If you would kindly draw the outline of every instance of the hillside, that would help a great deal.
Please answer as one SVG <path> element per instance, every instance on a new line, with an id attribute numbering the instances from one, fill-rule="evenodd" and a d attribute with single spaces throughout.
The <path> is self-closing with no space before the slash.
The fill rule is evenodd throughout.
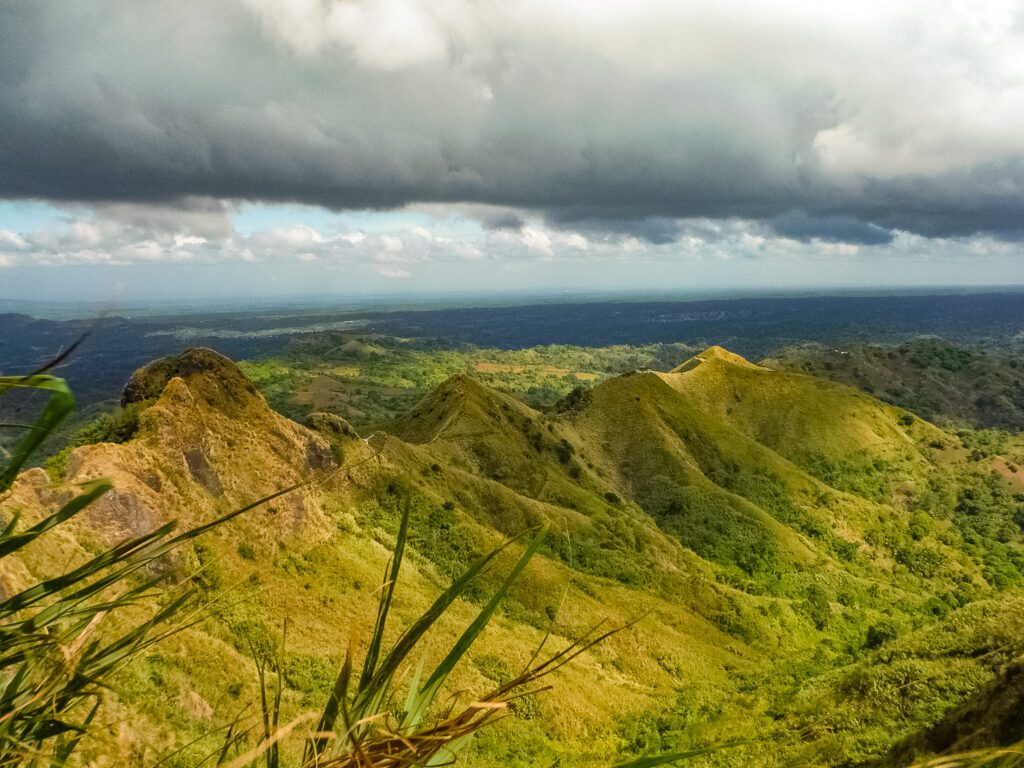
<path id="1" fill-rule="evenodd" d="M 632 372 L 574 392 L 545 414 L 464 374 L 449 378 L 399 418 L 363 440 L 334 414 L 318 414 L 305 427 L 277 415 L 233 362 L 204 349 L 151 364 L 134 375 L 123 398 L 138 424 L 122 441 L 74 448 L 56 469 L 64 485 L 103 475 L 117 488 L 65 539 L 65 551 L 29 551 L 23 566 L 35 574 L 82 556 L 96 536 L 106 540 L 174 518 L 195 523 L 284 486 L 327 472 L 321 480 L 226 525 L 174 563 L 213 597 L 227 591 L 211 619 L 163 643 L 142 668 L 125 671 L 113 716 L 133 713 L 133 731 L 115 731 L 114 745 L 125 754 L 167 751 L 232 718 L 257 685 L 247 643 L 268 641 L 291 616 L 285 706 L 292 713 L 321 703 L 351 634 L 369 622 L 403 498 L 412 503 L 413 568 L 403 576 L 398 620 L 414 617 L 473 555 L 542 520 L 551 524 L 549 539 L 452 688 L 472 692 L 527 660 L 553 617 L 559 643 L 602 621 L 631 626 L 567 667 L 537 704 L 476 739 L 465 754 L 465 765 L 609 765 L 612 757 L 725 742 L 741 737 L 768 741 L 700 759 L 694 765 L 858 764 L 880 759 L 902 741 L 937 725 L 994 680 L 1024 644 L 1013 615 L 1024 568 L 1016 480 L 1005 472 L 1017 449 L 973 461 L 956 436 L 842 384 L 758 366 L 713 347 L 667 373 Z M 36 516 L 64 491 L 38 469 L 23 474 L 6 504 Z M 434 653 L 473 609 L 460 603 L 431 646 Z M 204 747 L 199 744 L 174 758 L 183 766 Z M 6 591 L 26 576 L 3 573 Z M 998 635 L 999 654 L 985 651 Z"/>
<path id="2" fill-rule="evenodd" d="M 834 348 L 810 343 L 786 348 L 761 363 L 775 369 L 805 373 L 854 386 L 883 400 L 907 409 L 925 419 L 1019 432 L 1024 430 L 1024 368 L 1016 355 L 1006 351 L 956 345 L 942 339 L 925 337 L 894 346 L 857 343 Z"/>

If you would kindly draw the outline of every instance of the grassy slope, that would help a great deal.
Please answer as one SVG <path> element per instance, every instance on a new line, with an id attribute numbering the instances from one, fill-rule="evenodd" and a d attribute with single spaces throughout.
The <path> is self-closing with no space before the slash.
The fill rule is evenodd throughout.
<path id="1" fill-rule="evenodd" d="M 927 516 L 920 501 L 938 477 L 948 480 L 968 471 L 962 451 L 937 450 L 934 445 L 955 440 L 938 429 L 852 389 L 809 377 L 771 372 L 714 349 L 668 375 L 640 374 L 612 379 L 579 397 L 564 414 L 549 419 L 533 411 L 520 426 L 528 436 L 535 421 L 569 445 L 568 471 L 576 470 L 575 484 L 589 489 L 594 500 L 609 486 L 629 505 L 648 511 L 666 532 L 724 568 L 725 581 L 754 593 L 779 595 L 772 608 L 788 617 L 790 608 L 806 612 L 835 646 L 815 666 L 859 669 L 857 641 L 869 626 L 898 625 L 908 630 L 957 605 L 964 590 L 991 593 L 985 567 L 965 554 L 962 530 L 948 518 Z M 484 388 L 460 380 L 424 402 L 394 427 L 399 434 L 423 441 L 485 474 L 501 471 L 503 482 L 546 489 L 559 477 L 558 466 L 537 460 L 546 448 L 535 446 L 533 459 L 508 414 L 523 408 L 511 400 L 488 399 Z M 882 726 L 857 747 L 866 756 L 897 729 L 934 716 L 934 712 L 911 708 L 902 724 L 879 707 Z M 936 702 L 954 700 L 971 687 L 961 681 L 943 689 Z M 992 674 L 994 666 L 965 661 L 975 680 Z M 919 675 L 942 676 L 936 664 L 913 667 Z M 816 635 L 789 626 L 785 642 Z M 665 481 L 683 496 L 665 501 Z M 599 561 L 614 559 L 615 545 L 606 545 Z M 734 625 L 733 630 L 756 638 L 758 632 Z M 827 687 L 825 697 L 843 694 Z M 919 530 L 924 516 L 929 531 Z"/>
<path id="2" fill-rule="evenodd" d="M 926 419 L 973 425 L 979 428 L 995 428 L 1017 431 L 1024 430 L 1024 372 L 1017 355 L 1001 351 L 962 347 L 934 338 L 923 338 L 892 347 L 858 343 L 835 349 L 809 344 L 782 350 L 763 363 L 773 368 L 819 376 L 857 387 L 883 400 L 911 410 Z"/>
<path id="3" fill-rule="evenodd" d="M 386 562 L 397 511 L 387 487 L 396 481 L 407 486 L 417 505 L 414 538 L 420 555 L 400 590 L 399 617 L 415 616 L 473 552 L 483 552 L 501 539 L 495 528 L 478 523 L 478 509 L 508 516 L 502 526 L 517 530 L 557 507 L 530 502 L 497 483 L 470 476 L 423 484 L 417 480 L 437 459 L 391 439 L 381 456 L 314 492 L 303 491 L 220 530 L 178 566 L 183 570 L 204 566 L 199 578 L 212 594 L 227 587 L 229 595 L 211 620 L 163 645 L 146 668 L 133 669 L 121 684 L 125 700 L 143 713 L 121 737 L 123 748 L 154 750 L 233 718 L 242 701 L 253 700 L 253 666 L 245 659 L 248 641 L 266 645 L 290 616 L 289 647 L 296 666 L 288 695 L 289 713 L 319 704 L 327 694 L 339 653 L 370 619 L 375 587 Z M 481 689 L 485 680 L 524 663 L 565 596 L 559 616 L 559 636 L 571 637 L 603 619 L 621 625 L 647 612 L 657 617 L 658 630 L 640 626 L 611 640 L 562 674 L 558 687 L 518 729 L 535 735 L 531 753 L 542 764 L 564 750 L 579 756 L 614 753 L 623 743 L 615 734 L 617 722 L 657 706 L 661 693 L 673 691 L 680 669 L 719 688 L 728 688 L 726 665 L 747 668 L 759 655 L 675 601 L 573 571 L 554 558 L 535 562 L 501 618 L 476 650 L 476 665 L 457 678 L 454 688 Z M 310 473 L 309 445 L 322 447 L 322 438 L 270 412 L 258 395 L 240 396 L 218 373 L 175 378 L 143 416 L 139 433 L 125 445 L 100 444 L 80 448 L 67 460 L 67 482 L 102 473 L 111 476 L 119 490 L 112 502 L 93 511 L 67 552 L 35 552 L 26 560 L 33 569 L 55 568 L 84 551 L 90 537 L 117 537 L 122 523 L 150 527 L 158 516 L 177 516 L 192 523 Z M 44 476 L 38 469 L 21 480 L 13 503 L 31 511 L 48 502 Z M 456 609 L 431 647 L 438 649 L 470 614 L 470 605 Z M 353 465 L 370 456 L 371 448 L 360 440 L 347 440 L 342 447 Z M 472 506 L 447 510 L 440 504 L 453 488 Z M 177 758 L 183 766 L 198 755 L 198 746 Z M 219 478 L 220 489 L 212 491 L 211 473 Z M 441 543 L 434 536 L 442 526 L 447 530 Z M 585 695 L 597 684 L 602 696 Z"/>

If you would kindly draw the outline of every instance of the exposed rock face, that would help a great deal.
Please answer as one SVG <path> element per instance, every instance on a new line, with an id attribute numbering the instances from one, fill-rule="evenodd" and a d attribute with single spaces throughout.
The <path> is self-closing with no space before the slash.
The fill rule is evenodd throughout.
<path id="1" fill-rule="evenodd" d="M 329 450 L 324 450 L 317 444 L 311 443 L 307 452 L 307 461 L 310 468 L 316 470 L 329 468 L 334 465 L 343 463 L 345 452 L 344 444 L 348 441 L 358 441 L 360 437 L 347 421 L 335 414 L 323 412 L 317 412 L 309 415 L 305 421 L 306 426 L 323 436 L 329 442 Z"/>
<path id="2" fill-rule="evenodd" d="M 219 477 L 202 450 L 197 448 L 190 448 L 183 454 L 192 477 L 213 496 L 220 496 L 224 493 Z"/>
<path id="3" fill-rule="evenodd" d="M 336 414 L 324 412 L 316 412 L 310 414 L 305 421 L 305 425 L 329 438 L 359 439 L 359 435 L 353 427 L 344 419 Z"/>
<path id="4" fill-rule="evenodd" d="M 273 412 L 243 372 L 229 359 L 209 349 L 188 349 L 180 355 L 152 362 L 135 372 L 124 389 L 122 403 L 149 403 L 139 415 L 139 427 L 132 440 L 122 444 L 97 443 L 77 448 L 66 462 L 66 479 L 70 484 L 105 476 L 115 487 L 75 521 L 88 527 L 90 535 L 110 542 L 147 532 L 170 520 L 179 520 L 179 529 L 201 523 L 337 466 L 341 453 L 334 445 L 354 433 L 344 421 L 325 413 L 314 420 L 320 431 L 310 430 Z M 246 529 L 246 537 L 266 541 L 269 546 L 292 539 L 318 540 L 331 529 L 319 503 L 320 489 L 308 485 L 260 507 L 233 523 Z M 36 472 L 20 479 L 15 501 L 28 512 L 52 509 L 59 491 L 42 488 Z"/>

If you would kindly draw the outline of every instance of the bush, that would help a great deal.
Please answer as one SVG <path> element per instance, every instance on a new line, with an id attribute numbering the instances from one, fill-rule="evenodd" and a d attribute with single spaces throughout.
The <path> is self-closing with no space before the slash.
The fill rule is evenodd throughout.
<path id="1" fill-rule="evenodd" d="M 681 542 L 702 556 L 720 563 L 737 567 L 748 575 L 773 575 L 779 571 L 779 554 L 772 534 L 758 521 L 737 508 L 727 496 L 709 487 L 681 486 L 661 475 L 653 479 L 644 499 L 645 507 L 663 529 L 677 537 Z"/>
<path id="2" fill-rule="evenodd" d="M 898 634 L 898 626 L 893 622 L 888 620 L 884 620 L 870 626 L 869 627 L 866 634 L 865 647 L 871 649 L 877 648 L 897 638 Z"/>
<path id="3" fill-rule="evenodd" d="M 68 458 L 73 450 L 80 446 L 106 442 L 111 443 L 125 443 L 137 433 L 141 413 L 152 404 L 153 400 L 143 400 L 123 406 L 119 406 L 110 412 L 101 415 L 93 421 L 78 430 L 64 448 L 46 460 L 45 469 L 52 478 L 58 479 L 63 476 Z"/>
<path id="4" fill-rule="evenodd" d="M 304 693 L 325 693 L 329 691 L 335 678 L 335 666 L 324 660 L 321 656 L 302 654 L 296 654 L 288 658 L 284 669 L 285 680 L 289 686 Z"/>
<path id="5" fill-rule="evenodd" d="M 799 606 L 802 613 L 809 617 L 818 630 L 823 630 L 830 623 L 832 612 L 828 593 L 820 586 L 813 584 L 808 587 L 805 600 Z"/>

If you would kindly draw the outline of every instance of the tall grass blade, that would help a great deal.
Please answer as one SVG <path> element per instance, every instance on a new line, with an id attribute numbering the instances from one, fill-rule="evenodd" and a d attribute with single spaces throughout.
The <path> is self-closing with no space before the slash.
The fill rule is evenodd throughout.
<path id="1" fill-rule="evenodd" d="M 546 525 L 541 527 L 512 570 L 489 601 L 463 633 L 446 656 L 435 669 L 425 684 L 412 711 L 408 713 L 411 722 L 418 723 L 448 676 L 484 629 L 513 584 L 521 575 L 526 566 L 543 542 L 547 529 Z"/>
<path id="2" fill-rule="evenodd" d="M 14 518 L 0 536 L 0 559 L 31 543 L 51 529 L 75 516 L 112 488 L 111 484 L 105 480 L 94 480 L 82 486 L 84 491 L 62 507 L 59 511 L 45 518 L 34 526 L 19 533 L 14 533 L 14 527 L 18 518 Z"/>
<path id="3" fill-rule="evenodd" d="M 399 637 L 391 651 L 383 660 L 366 688 L 359 691 L 354 708 L 357 712 L 363 711 L 372 701 L 379 704 L 387 687 L 396 671 L 417 645 L 425 634 L 448 609 L 463 593 L 469 585 L 499 554 L 532 531 L 526 531 L 510 539 L 494 550 L 480 558 L 475 562 L 443 592 L 420 618 Z"/>
<path id="4" fill-rule="evenodd" d="M 64 379 L 46 375 L 35 375 L 26 377 L 0 377 L 0 395 L 12 388 L 29 388 L 47 392 L 50 396 L 39 417 L 15 448 L 7 465 L 0 473 L 0 493 L 4 493 L 12 486 L 17 475 L 46 438 L 64 419 L 74 408 L 74 398 Z"/>
<path id="5" fill-rule="evenodd" d="M 411 515 L 411 501 L 406 497 L 395 545 L 395 549 L 390 562 L 390 566 L 384 582 L 379 603 L 377 617 L 359 683 L 359 689 L 365 688 L 370 682 L 376 670 L 388 615 L 393 600 L 394 592 L 403 558 L 407 539 L 409 522 Z"/>

